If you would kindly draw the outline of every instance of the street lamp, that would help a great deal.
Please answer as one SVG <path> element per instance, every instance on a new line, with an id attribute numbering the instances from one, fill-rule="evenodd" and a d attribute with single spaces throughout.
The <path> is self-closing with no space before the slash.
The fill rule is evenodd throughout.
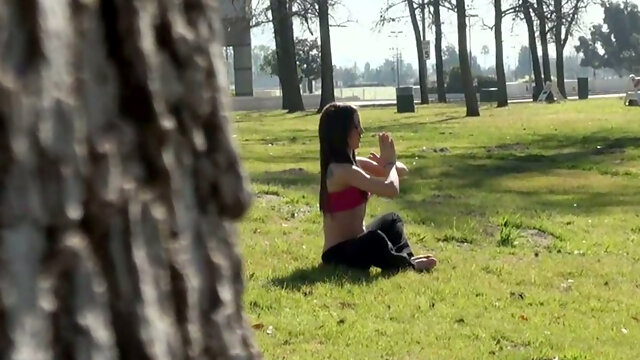
<path id="1" fill-rule="evenodd" d="M 478 15 L 472 14 L 468 12 L 467 11 L 468 33 L 468 51 L 470 71 L 472 69 L 473 59 L 472 55 L 471 42 L 471 18 L 474 17 L 479 17 Z"/>
<path id="2" fill-rule="evenodd" d="M 392 37 L 395 38 L 395 45 L 396 73 L 396 88 L 399 88 L 400 72 L 400 52 L 398 44 L 398 39 L 399 35 L 403 33 L 403 31 L 390 31 L 391 35 L 388 37 Z"/>

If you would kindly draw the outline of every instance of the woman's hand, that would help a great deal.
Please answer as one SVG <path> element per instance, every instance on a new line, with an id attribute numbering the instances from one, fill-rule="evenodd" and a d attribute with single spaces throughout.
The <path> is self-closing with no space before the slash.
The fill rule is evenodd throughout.
<path id="1" fill-rule="evenodd" d="M 375 163 L 380 166 L 384 166 L 384 162 L 379 155 L 375 152 L 370 152 L 369 156 L 367 158 Z"/>
<path id="2" fill-rule="evenodd" d="M 390 134 L 384 132 L 379 134 L 378 139 L 379 139 L 380 155 L 379 157 L 382 163 L 378 162 L 380 165 L 384 166 L 391 163 L 395 164 L 396 160 L 396 152 L 394 143 L 392 138 Z"/>

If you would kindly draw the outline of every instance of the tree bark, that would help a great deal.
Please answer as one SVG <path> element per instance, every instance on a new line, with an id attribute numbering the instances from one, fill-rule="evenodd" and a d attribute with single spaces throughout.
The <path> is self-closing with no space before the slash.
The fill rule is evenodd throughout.
<path id="1" fill-rule="evenodd" d="M 418 56 L 419 77 L 421 104 L 429 104 L 428 91 L 426 77 L 426 67 L 423 50 L 421 34 L 417 18 L 415 6 L 412 0 L 407 0 L 408 7 L 414 34 Z"/>
<path id="2" fill-rule="evenodd" d="M 329 21 L 328 0 L 318 0 L 319 14 L 320 39 L 321 43 L 321 93 L 320 104 L 317 112 L 319 113 L 329 104 L 336 101 L 335 100 L 332 56 L 331 49 L 330 30 Z"/>
<path id="3" fill-rule="evenodd" d="M 230 138 L 226 106 L 228 94 L 221 49 L 222 30 L 216 2 L 203 0 L 103 1 L 58 0 L 54 1 L 12 0 L 0 2 L 0 37 L 3 41 L 0 57 L 0 298 L 0 359 L 247 359 L 260 358 L 242 312 L 243 279 L 232 221 L 245 214 L 250 202 L 247 181 Z"/>
<path id="4" fill-rule="evenodd" d="M 565 85 L 564 70 L 564 57 L 563 52 L 564 46 L 563 47 L 562 25 L 563 21 L 562 16 L 562 0 L 554 0 L 555 25 L 554 28 L 554 38 L 556 53 L 556 66 L 557 84 L 558 90 L 565 99 L 567 97 Z"/>
<path id="5" fill-rule="evenodd" d="M 274 35 L 278 65 L 278 73 L 282 91 L 283 108 L 290 113 L 305 110 L 302 98 L 296 60 L 292 17 L 287 0 L 270 0 L 270 4 L 274 31 Z"/>
<path id="6" fill-rule="evenodd" d="M 544 80 L 545 84 L 552 80 L 551 74 L 549 54 L 548 47 L 548 36 L 547 32 L 546 19 L 544 7 L 544 0 L 536 0 L 536 4 L 537 4 L 535 12 L 539 22 L 539 29 L 541 45 L 542 56 L 543 70 Z"/>
<path id="7" fill-rule="evenodd" d="M 498 98 L 497 107 L 504 107 L 508 106 L 508 97 L 506 85 L 506 79 L 504 67 L 502 32 L 502 20 L 503 16 L 502 11 L 502 0 L 494 0 L 495 23 L 495 27 L 494 31 L 496 51 L 495 53 L 496 59 L 496 73 L 498 89 Z"/>
<path id="8" fill-rule="evenodd" d="M 531 60 L 534 76 L 535 88 L 532 92 L 536 100 L 543 88 L 543 81 L 539 58 L 537 47 L 535 28 L 533 19 L 531 12 L 529 0 L 523 0 L 523 13 L 527 27 L 528 31 L 529 39 L 529 47 L 531 56 Z"/>
<path id="9" fill-rule="evenodd" d="M 440 0 L 433 0 L 434 21 L 435 29 L 435 40 L 434 44 L 435 48 L 434 50 L 436 61 L 436 69 L 438 102 L 443 103 L 447 102 L 444 76 L 444 72 L 442 50 L 442 25 L 440 13 Z"/>
<path id="10" fill-rule="evenodd" d="M 465 0 L 456 0 L 456 6 L 458 30 L 458 36 L 459 58 L 461 74 L 465 98 L 466 108 L 466 116 L 471 117 L 479 116 L 478 100 L 474 89 L 470 66 L 467 47 L 466 24 L 466 9 Z"/>

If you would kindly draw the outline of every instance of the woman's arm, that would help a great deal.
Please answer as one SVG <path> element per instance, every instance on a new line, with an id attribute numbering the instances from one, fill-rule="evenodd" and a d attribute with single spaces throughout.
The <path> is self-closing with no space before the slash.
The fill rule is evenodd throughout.
<path id="1" fill-rule="evenodd" d="M 386 172 L 384 168 L 384 164 L 380 164 L 379 161 L 382 161 L 377 154 L 372 152 L 368 158 L 361 157 L 357 157 L 357 162 L 360 167 L 368 174 L 375 177 L 386 177 Z M 399 161 L 395 162 L 397 174 L 401 179 L 407 176 L 409 171 L 405 164 Z"/>
<path id="2" fill-rule="evenodd" d="M 384 197 L 393 198 L 399 194 L 399 180 L 395 164 L 383 168 L 384 173 L 382 177 L 372 177 L 358 166 L 343 164 L 333 164 L 333 172 L 335 179 L 344 185 L 353 186 L 365 191 Z"/>

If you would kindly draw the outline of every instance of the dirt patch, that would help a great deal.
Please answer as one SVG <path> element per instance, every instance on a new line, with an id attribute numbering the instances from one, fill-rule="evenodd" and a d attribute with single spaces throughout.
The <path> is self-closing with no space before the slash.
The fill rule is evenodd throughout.
<path id="1" fill-rule="evenodd" d="M 518 231 L 520 243 L 524 240 L 533 245 L 537 247 L 548 247 L 552 245 L 557 239 L 556 237 L 550 234 L 545 232 L 538 229 L 528 228 L 519 228 Z M 490 238 L 496 238 L 500 236 L 501 227 L 493 224 L 489 224 L 483 228 L 483 234 Z"/>
<path id="2" fill-rule="evenodd" d="M 456 199 L 456 198 L 457 197 L 452 194 L 448 193 L 434 193 L 429 199 L 428 201 L 438 203 L 440 203 L 451 200 Z"/>
<path id="3" fill-rule="evenodd" d="M 546 247 L 552 245 L 555 240 L 558 240 L 552 235 L 537 229 L 521 229 L 520 231 L 521 235 L 529 240 L 529 242 L 537 246 Z"/>
<path id="4" fill-rule="evenodd" d="M 521 152 L 525 151 L 529 149 L 529 147 L 524 144 L 520 143 L 515 143 L 511 144 L 502 144 L 485 148 L 486 152 L 490 153 L 507 152 Z"/>

